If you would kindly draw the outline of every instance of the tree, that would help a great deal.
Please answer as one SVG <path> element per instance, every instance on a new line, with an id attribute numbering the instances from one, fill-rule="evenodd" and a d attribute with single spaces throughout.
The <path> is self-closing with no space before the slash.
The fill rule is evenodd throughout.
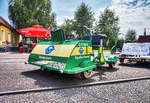
<path id="1" fill-rule="evenodd" d="M 127 33 L 125 37 L 126 42 L 127 41 L 134 42 L 138 39 L 136 39 L 136 35 L 137 35 L 135 30 L 131 29 L 128 29 Z"/>
<path id="2" fill-rule="evenodd" d="M 119 23 L 118 24 L 119 20 L 119 18 L 120 17 L 116 16 L 115 12 L 110 10 L 111 9 L 106 8 L 101 14 L 99 17 L 98 24 L 97 22 L 95 29 L 96 27 L 95 32 L 97 34 L 106 34 L 108 38 L 108 47 L 110 48 L 114 45 L 115 45 L 116 42 L 118 38 L 119 29 L 120 29 L 118 25 Z"/>
<path id="3" fill-rule="evenodd" d="M 37 25 L 37 24 L 41 25 L 45 28 L 51 28 L 49 29 L 56 28 L 56 24 L 55 20 L 56 16 L 57 15 L 53 14 L 51 16 L 50 12 L 51 14 L 51 1 L 49 0 L 9 0 L 9 18 L 12 22 L 15 28 L 17 29 L 29 27 L 33 25 Z"/>
<path id="4" fill-rule="evenodd" d="M 122 38 L 118 38 L 117 44 L 116 45 L 118 50 L 120 51 L 122 49 L 123 45 L 123 43 L 126 41 Z"/>
<path id="5" fill-rule="evenodd" d="M 48 29 L 55 30 L 57 29 L 57 27 L 56 14 L 57 13 L 52 13 L 50 19 L 49 17 L 50 20 L 49 21 L 51 24 L 50 23 L 48 27 L 50 28 Z"/>
<path id="6" fill-rule="evenodd" d="M 67 39 L 74 39 L 74 33 L 73 35 L 74 29 L 74 21 L 71 19 L 66 19 L 62 25 L 61 28 L 65 30 L 66 38 Z"/>
<path id="7" fill-rule="evenodd" d="M 85 26 L 89 28 L 92 28 L 94 19 L 93 14 L 93 13 L 90 8 L 86 4 L 82 2 L 81 4 L 75 13 L 74 19 L 75 21 L 75 31 L 79 39 L 83 39 L 81 38 L 85 35 L 90 35 L 90 29 L 89 31 L 86 27 L 85 29 Z"/>
<path id="8" fill-rule="evenodd" d="M 144 36 L 146 36 L 146 28 L 144 28 Z"/>

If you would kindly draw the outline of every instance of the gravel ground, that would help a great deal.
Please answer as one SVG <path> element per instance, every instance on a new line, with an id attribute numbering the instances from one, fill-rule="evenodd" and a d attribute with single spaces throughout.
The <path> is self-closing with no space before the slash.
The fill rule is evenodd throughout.
<path id="1" fill-rule="evenodd" d="M 77 88 L 70 89 L 58 90 L 43 92 L 33 93 L 21 94 L 15 95 L 1 96 L 0 99 L 0 103 L 41 103 L 150 103 L 150 80 L 140 80 L 142 81 L 138 81 L 125 83 L 118 84 L 106 85 L 93 86 L 89 87 Z"/>
<path id="2" fill-rule="evenodd" d="M 41 72 L 38 67 L 30 65 L 25 65 L 24 63 L 27 59 L 29 55 L 30 54 L 24 53 L 23 54 L 17 53 L 11 53 L 7 52 L 9 53 L 0 53 L 0 92 L 4 91 L 13 90 L 27 89 L 43 87 L 54 87 L 65 86 L 75 84 L 87 83 L 99 81 L 112 80 L 127 78 L 138 77 L 149 76 L 150 74 L 150 66 L 149 64 L 139 65 L 141 64 L 128 63 L 121 65 L 117 64 L 115 69 L 108 69 L 106 65 L 95 70 L 91 79 L 83 80 L 82 80 L 76 75 L 66 75 L 51 71 L 52 72 Z M 59 90 L 50 91 L 44 92 L 32 93 L 20 94 L 16 95 L 0 96 L 0 103 L 32 103 L 30 102 L 37 103 L 91 103 L 144 103 L 150 103 L 150 80 L 140 80 L 142 81 L 138 81 L 118 84 L 106 85 L 93 86 L 89 87 L 78 88 Z M 107 54 L 105 55 L 109 55 L 111 54 Z"/>
<path id="3" fill-rule="evenodd" d="M 71 85 L 75 85 L 84 83 L 88 83 L 100 81 L 111 80 L 122 79 L 127 78 L 138 77 L 149 76 L 150 74 L 150 68 L 149 70 L 150 65 L 149 64 L 141 65 L 130 64 L 128 63 L 124 65 L 121 65 L 117 64 L 115 69 L 108 69 L 106 65 L 102 66 L 104 67 L 99 67 L 98 69 L 93 72 L 93 75 L 91 79 L 82 80 L 76 75 L 71 75 L 61 74 L 56 72 L 50 71 L 52 72 L 43 72 L 39 70 L 39 67 L 34 66 L 30 65 L 26 65 L 25 66 L 24 61 L 26 61 L 29 55 L 30 54 L 24 53 L 23 54 L 17 53 L 11 53 L 7 52 L 9 53 L 0 53 L 0 92 L 5 91 L 11 90 L 30 89 L 34 88 L 55 87 L 66 86 Z"/>

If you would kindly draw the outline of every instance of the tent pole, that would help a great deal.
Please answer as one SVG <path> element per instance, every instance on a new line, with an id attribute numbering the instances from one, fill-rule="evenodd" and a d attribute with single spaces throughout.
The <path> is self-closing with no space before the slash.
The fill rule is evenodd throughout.
<path id="1" fill-rule="evenodd" d="M 38 41 L 38 36 L 37 39 L 37 44 L 39 40 Z"/>

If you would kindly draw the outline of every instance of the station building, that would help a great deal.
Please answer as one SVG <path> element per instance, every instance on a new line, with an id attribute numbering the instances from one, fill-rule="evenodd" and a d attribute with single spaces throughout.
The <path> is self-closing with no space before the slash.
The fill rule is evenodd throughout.
<path id="1" fill-rule="evenodd" d="M 19 36 L 19 34 L 7 21 L 0 16 L 0 48 L 2 48 L 6 45 L 6 41 L 10 42 L 8 43 L 11 44 L 12 48 L 13 49 L 17 48 L 18 44 L 20 40 L 21 39 L 22 39 L 20 34 Z"/>

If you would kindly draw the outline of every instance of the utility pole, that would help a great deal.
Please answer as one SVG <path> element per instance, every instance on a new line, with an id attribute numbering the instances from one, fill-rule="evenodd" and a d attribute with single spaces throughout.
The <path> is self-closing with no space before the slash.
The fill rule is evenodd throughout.
<path id="1" fill-rule="evenodd" d="M 146 36 L 146 28 L 144 28 L 144 36 Z"/>

